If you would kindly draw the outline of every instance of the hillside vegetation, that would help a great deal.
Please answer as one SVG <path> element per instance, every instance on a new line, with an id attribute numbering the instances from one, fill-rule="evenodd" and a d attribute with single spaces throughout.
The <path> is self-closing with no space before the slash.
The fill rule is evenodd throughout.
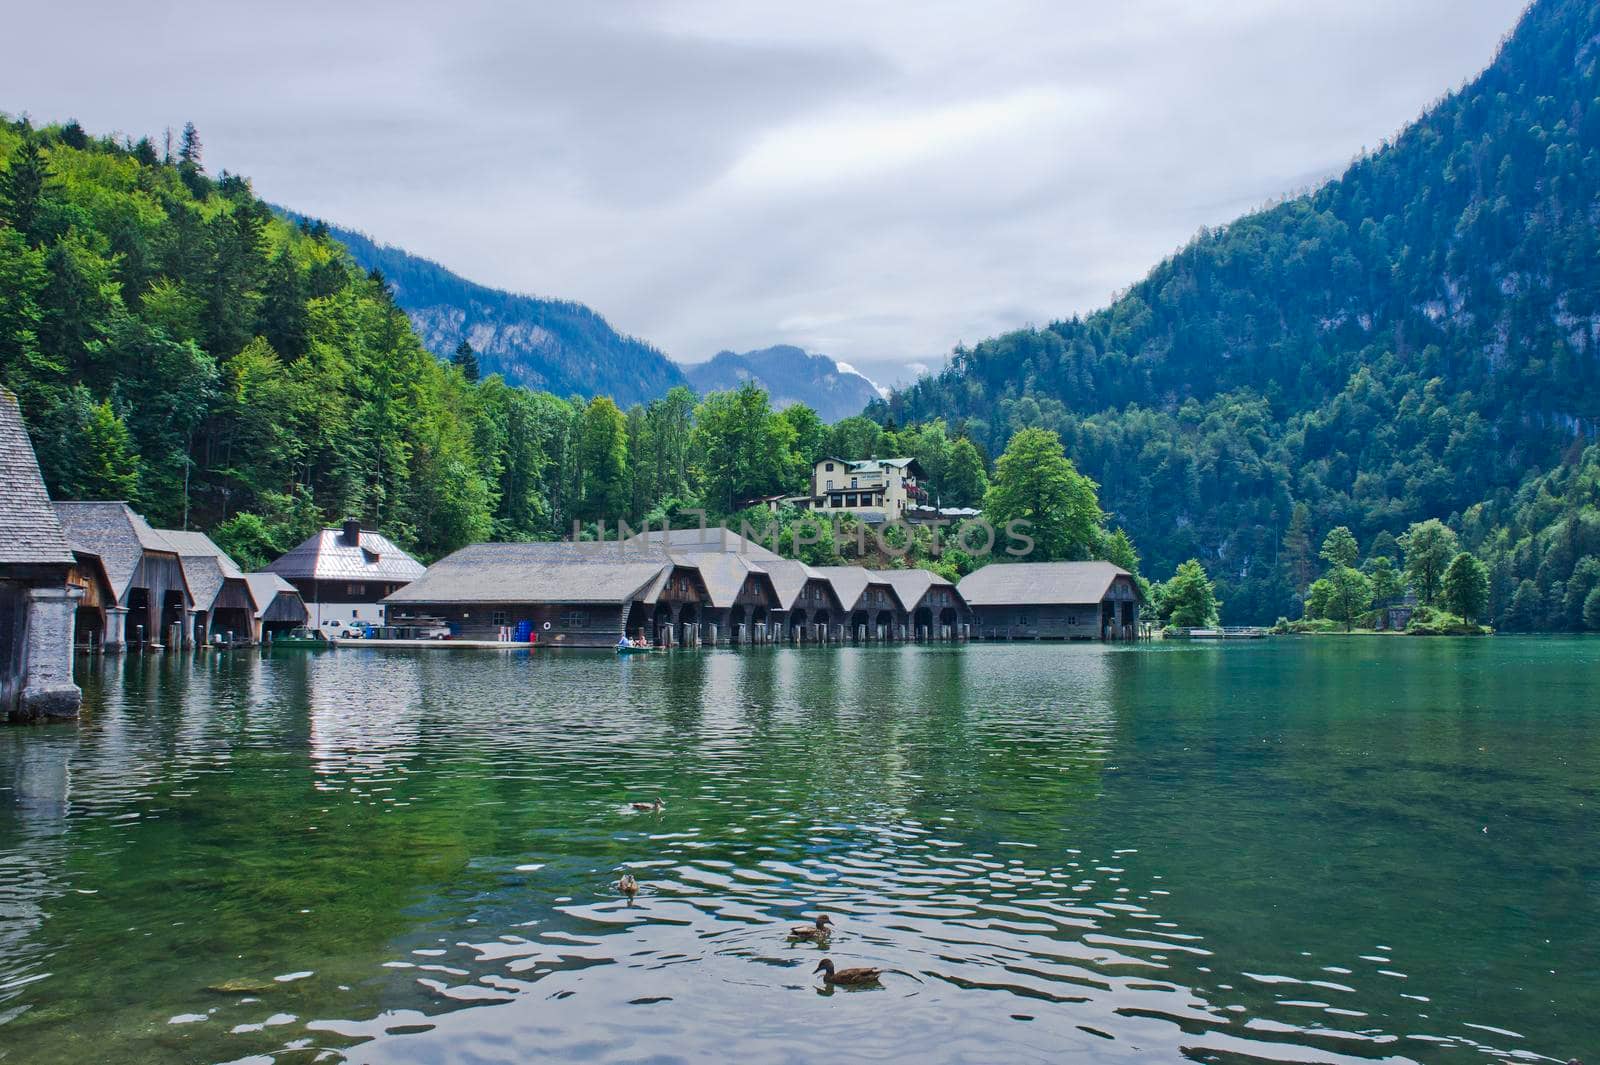
<path id="1" fill-rule="evenodd" d="M 660 398 L 672 387 L 686 383 L 684 373 L 660 351 L 642 340 L 618 334 L 600 314 L 581 303 L 516 294 L 474 283 L 436 263 L 347 229 L 329 226 L 329 231 L 364 269 L 377 269 L 389 283 L 396 302 L 408 313 L 425 346 L 440 358 L 450 357 L 464 340 L 476 351 L 483 374 L 498 373 L 509 382 L 562 395 L 609 396 L 624 405 Z"/>
<path id="2" fill-rule="evenodd" d="M 1312 573 L 1304 549 L 1336 526 L 1350 526 L 1363 546 L 1430 517 L 1445 520 L 1492 567 L 1492 617 L 1546 628 L 1571 625 L 1572 580 L 1584 586 L 1600 548 L 1591 446 L 1600 427 L 1600 8 L 1585 0 L 1538 0 L 1482 75 L 1432 107 L 1396 138 L 1318 190 L 1205 232 L 1103 310 L 956 350 L 949 367 L 874 407 L 873 417 L 901 425 L 940 417 L 994 454 L 1025 426 L 1059 430 L 1078 466 L 1101 485 L 1101 502 L 1141 545 L 1148 571 L 1166 573 L 1189 556 L 1200 558 L 1217 579 L 1229 621 L 1265 620 L 1297 612 Z"/>

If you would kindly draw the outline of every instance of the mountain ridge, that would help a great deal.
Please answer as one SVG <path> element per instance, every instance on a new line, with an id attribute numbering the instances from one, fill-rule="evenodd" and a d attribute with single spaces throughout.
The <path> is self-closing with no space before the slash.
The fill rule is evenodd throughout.
<path id="1" fill-rule="evenodd" d="M 601 314 L 581 302 L 528 295 L 479 284 L 436 262 L 355 230 L 329 224 L 329 231 L 364 269 L 378 269 L 392 288 L 396 302 L 406 310 L 425 346 L 440 358 L 449 358 L 463 339 L 472 344 L 484 374 L 499 373 L 510 382 L 561 395 L 610 395 L 623 407 L 657 398 L 674 386 L 688 383 L 677 363 L 645 340 L 617 332 Z"/>
<path id="2" fill-rule="evenodd" d="M 1316 189 L 1201 233 L 1100 310 L 956 349 L 948 367 L 874 405 L 873 416 L 903 424 L 944 417 L 996 454 L 1016 429 L 1054 428 L 1158 573 L 1197 556 L 1217 575 L 1234 620 L 1264 620 L 1297 610 L 1304 566 L 1286 569 L 1283 546 L 1300 508 L 1299 536 L 1348 524 L 1366 543 L 1428 517 L 1447 520 L 1500 565 L 1493 594 L 1499 611 L 1522 579 L 1537 579 L 1545 596 L 1568 577 L 1572 560 L 1540 577 L 1534 548 L 1497 540 L 1503 530 L 1473 525 L 1474 507 L 1505 514 L 1535 477 L 1578 456 L 1600 427 L 1600 11 L 1577 0 L 1540 0 L 1528 9 L 1488 66 L 1460 89 L 1442 97 L 1398 135 Z M 1574 548 L 1578 559 L 1600 552 L 1599 534 Z"/>
<path id="3" fill-rule="evenodd" d="M 724 349 L 705 362 L 683 365 L 683 372 L 699 394 L 736 389 L 746 382 L 757 384 L 768 392 L 775 407 L 784 407 L 801 402 L 813 408 L 825 422 L 831 423 L 861 413 L 869 403 L 881 398 L 876 386 L 866 377 L 829 356 L 807 352 L 797 346 L 781 344 L 740 353 Z"/>

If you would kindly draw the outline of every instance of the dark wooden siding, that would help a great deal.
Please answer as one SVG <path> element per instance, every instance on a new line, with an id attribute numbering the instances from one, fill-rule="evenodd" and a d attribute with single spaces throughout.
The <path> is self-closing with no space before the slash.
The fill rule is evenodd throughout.
<path id="1" fill-rule="evenodd" d="M 320 580 L 305 578 L 289 578 L 290 582 L 300 594 L 305 603 L 376 603 L 403 587 L 404 583 L 351 580 Z"/>
<path id="2" fill-rule="evenodd" d="M 454 638 L 475 640 L 497 640 L 502 626 L 516 627 L 521 622 L 530 622 L 539 646 L 613 647 L 622 635 L 623 607 L 618 604 L 478 603 L 454 604 L 406 603 L 389 605 L 388 618 L 391 625 L 407 625 L 423 619 L 437 619 L 449 626 Z"/>

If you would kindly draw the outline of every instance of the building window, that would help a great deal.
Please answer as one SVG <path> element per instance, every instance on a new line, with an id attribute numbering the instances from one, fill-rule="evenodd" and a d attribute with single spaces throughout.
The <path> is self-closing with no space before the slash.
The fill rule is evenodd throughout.
<path id="1" fill-rule="evenodd" d="M 364 593 L 364 586 L 360 584 L 351 583 L 353 584 L 347 584 L 347 594 L 354 595 L 359 595 Z"/>
<path id="2" fill-rule="evenodd" d="M 507 612 L 503 611 L 493 611 L 491 617 L 491 624 L 497 627 L 505 626 L 507 623 Z"/>
<path id="3" fill-rule="evenodd" d="M 854 488 L 858 487 L 858 483 L 859 479 L 853 476 L 851 480 L 850 488 Z"/>
<path id="4" fill-rule="evenodd" d="M 1028 611 L 1022 611 L 1017 614 L 1017 625 L 1024 627 L 1032 627 L 1034 623 L 1034 615 Z"/>
<path id="5" fill-rule="evenodd" d="M 1073 626 L 1077 625 L 1077 617 L 1074 615 L 1067 615 L 1066 621 L 1069 626 Z"/>
<path id="6" fill-rule="evenodd" d="M 560 624 L 563 629 L 572 630 L 585 628 L 588 623 L 588 614 L 583 611 L 568 611 L 562 613 L 560 617 Z"/>
<path id="7" fill-rule="evenodd" d="M 826 472 L 834 472 L 835 468 L 833 462 L 829 462 L 825 464 L 825 468 Z M 829 484 L 830 488 L 832 486 L 832 482 L 830 480 Z"/>
<path id="8" fill-rule="evenodd" d="M 826 481 L 826 488 L 831 491 L 834 487 L 834 483 L 831 478 Z"/>

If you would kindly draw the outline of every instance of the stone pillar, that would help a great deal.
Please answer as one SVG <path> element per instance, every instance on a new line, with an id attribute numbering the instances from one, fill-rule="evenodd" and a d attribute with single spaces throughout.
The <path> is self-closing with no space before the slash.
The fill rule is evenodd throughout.
<path id="1" fill-rule="evenodd" d="M 719 634 L 719 626 L 715 623 L 709 624 L 708 640 L 709 644 L 714 647 L 717 645 Z"/>
<path id="2" fill-rule="evenodd" d="M 183 627 L 182 646 L 187 649 L 195 646 L 195 612 L 185 610 L 183 617 Z"/>
<path id="3" fill-rule="evenodd" d="M 105 610 L 105 629 L 102 641 L 102 650 L 108 653 L 122 652 L 126 646 L 126 625 L 129 612 L 126 607 L 112 606 Z"/>
<path id="4" fill-rule="evenodd" d="M 18 717 L 26 721 L 71 719 L 77 717 L 83 694 L 72 677 L 74 622 L 78 602 L 83 590 L 69 586 L 29 589 L 28 624 L 25 669 L 18 707 Z"/>

